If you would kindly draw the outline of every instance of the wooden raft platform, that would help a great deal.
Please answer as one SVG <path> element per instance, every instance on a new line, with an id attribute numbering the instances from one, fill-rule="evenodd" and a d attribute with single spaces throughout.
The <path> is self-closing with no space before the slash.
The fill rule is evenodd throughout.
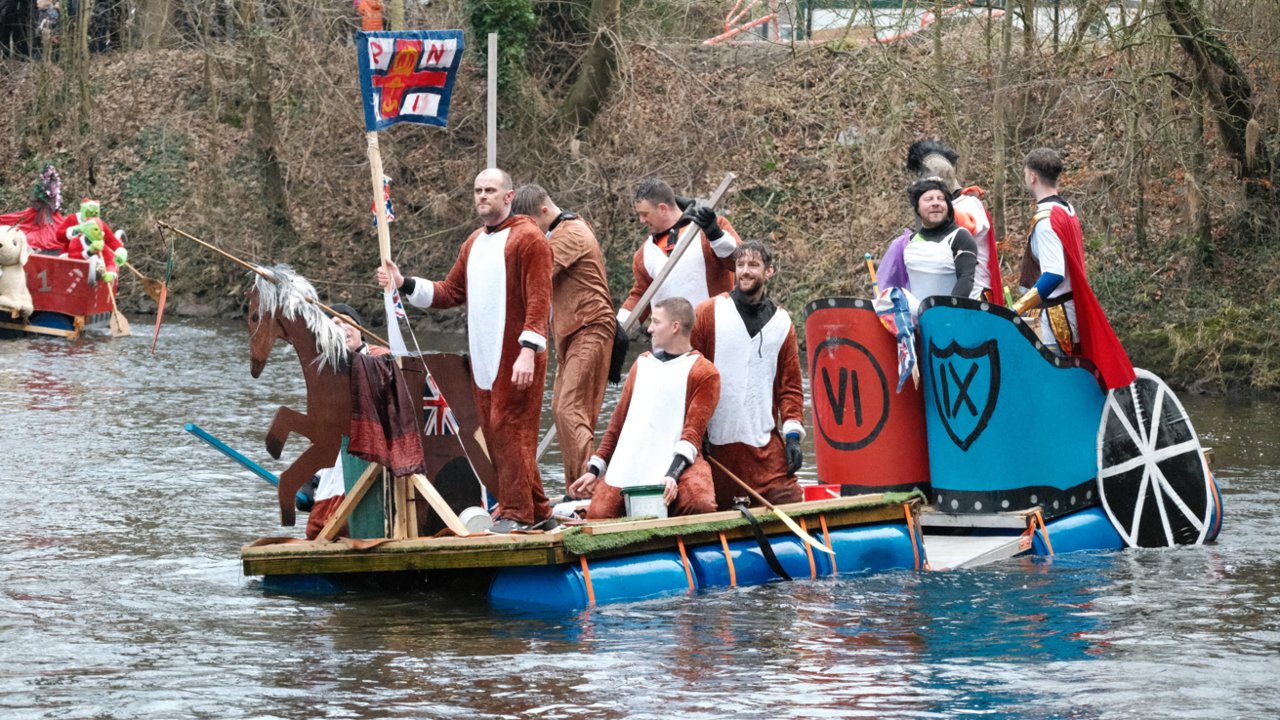
<path id="1" fill-rule="evenodd" d="M 245 576 L 388 572 L 412 570 L 475 569 L 515 566 L 557 565 L 579 560 L 564 544 L 563 527 L 548 534 L 488 534 L 386 541 L 361 550 L 342 542 L 310 541 L 259 542 L 242 547 L 241 556 Z M 904 521 L 908 510 L 914 519 L 919 513 L 921 501 L 917 495 L 905 502 L 886 500 L 883 495 L 873 494 L 777 506 L 800 523 L 821 542 L 822 532 L 816 513 L 822 514 L 828 530 Z M 738 510 L 684 517 L 587 524 L 581 532 L 595 536 L 661 528 L 665 530 L 691 525 L 691 533 L 679 535 L 689 547 L 720 542 L 721 531 L 706 531 L 692 526 L 743 519 Z M 677 535 L 670 534 L 587 554 L 595 559 L 677 548 Z M 768 536 L 792 533 L 765 508 L 751 508 Z M 749 525 L 722 530 L 726 541 L 752 537 Z"/>

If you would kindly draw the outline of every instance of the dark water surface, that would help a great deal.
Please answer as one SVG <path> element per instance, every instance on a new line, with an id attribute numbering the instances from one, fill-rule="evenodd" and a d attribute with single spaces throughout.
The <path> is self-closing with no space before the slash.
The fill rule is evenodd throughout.
<path id="1" fill-rule="evenodd" d="M 280 343 L 261 380 L 250 379 L 244 322 L 189 321 L 165 327 L 158 356 L 151 358 L 149 331 L 140 317 L 132 339 L 0 340 L 0 718 L 518 718 L 925 717 L 1272 718 L 1280 716 L 1280 582 L 1277 578 L 1276 504 L 1280 493 L 1280 406 L 1269 402 L 1182 398 L 1206 445 L 1214 447 L 1227 518 L 1218 545 L 1166 551 L 1134 551 L 1013 560 L 970 571 L 919 574 L 903 572 L 722 591 L 575 613 L 513 612 L 489 608 L 482 590 L 462 594 L 362 592 L 313 598 L 271 595 L 239 571 L 238 548 L 259 536 L 280 534 L 273 490 L 183 432 L 184 422 L 195 422 L 277 473 L 287 465 L 267 457 L 261 439 L 278 405 L 304 409 L 304 390 L 296 357 Z M 544 468 L 549 490 L 562 488 L 557 455 Z M 461 337 L 431 338 L 434 348 L 459 349 Z M 294 436 L 285 454 L 294 458 L 305 442 Z"/>

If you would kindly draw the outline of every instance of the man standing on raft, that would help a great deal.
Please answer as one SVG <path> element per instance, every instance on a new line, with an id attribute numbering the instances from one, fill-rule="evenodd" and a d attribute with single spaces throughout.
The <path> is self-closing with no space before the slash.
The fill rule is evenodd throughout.
<path id="1" fill-rule="evenodd" d="M 596 455 L 590 459 L 588 470 L 567 489 L 573 497 L 591 497 L 587 520 L 618 518 L 625 512 L 622 488 L 658 484 L 666 485 L 663 497 L 670 516 L 689 515 L 715 511 L 716 505 L 710 466 L 700 455 L 700 443 L 720 397 L 720 375 L 713 364 L 690 346 L 690 334 L 695 322 L 694 309 L 687 300 L 675 296 L 654 303 L 649 332 L 652 336 L 653 352 L 641 354 L 630 370 L 623 391 Z"/>
<path id="2" fill-rule="evenodd" d="M 636 252 L 633 259 L 634 285 L 617 316 L 619 325 L 625 323 L 643 295 L 665 264 L 677 244 L 681 231 L 692 221 L 701 229 L 698 241 L 685 252 L 652 299 L 653 305 L 664 298 L 683 297 L 693 306 L 709 298 L 733 289 L 733 252 L 739 242 L 737 233 L 726 219 L 718 216 L 712 208 L 691 205 L 687 213 L 681 213 L 671 186 L 661 179 L 650 179 L 641 183 L 635 194 L 634 205 L 641 222 L 649 227 L 651 234 Z"/>
<path id="3" fill-rule="evenodd" d="M 1030 151 L 1024 162 L 1024 182 L 1037 203 L 1019 281 L 1026 293 L 1011 308 L 1019 314 L 1036 307 L 1041 308 L 1041 339 L 1050 350 L 1061 355 L 1085 356 L 1095 364 L 1109 389 L 1125 387 L 1136 379 L 1133 367 L 1090 287 L 1085 267 L 1081 228 L 1073 207 L 1058 194 L 1057 183 L 1064 165 L 1056 152 L 1046 147 Z"/>
<path id="4" fill-rule="evenodd" d="M 376 275 L 380 287 L 392 279 L 408 301 L 417 307 L 446 309 L 465 303 L 468 307 L 468 332 L 473 391 L 480 422 L 498 476 L 500 521 L 491 529 L 495 532 L 555 528 L 550 506 L 544 491 L 535 458 L 546 373 L 548 324 L 551 308 L 552 249 L 532 218 L 509 213 L 514 194 L 511 177 L 501 169 L 487 169 L 475 177 L 474 202 L 483 225 L 466 240 L 453 267 L 443 282 L 404 277 L 390 260 Z"/>
<path id="5" fill-rule="evenodd" d="M 512 213 L 531 217 L 548 237 L 554 259 L 551 275 L 553 290 L 552 317 L 557 363 L 551 409 L 560 438 L 559 443 L 563 456 L 566 487 L 587 471 L 587 464 L 594 451 L 595 431 L 607 384 L 616 329 L 613 305 L 605 272 L 604 260 L 597 240 L 589 224 L 578 216 L 560 209 L 541 186 L 532 183 L 515 190 Z"/>
<path id="6" fill-rule="evenodd" d="M 721 379 L 719 403 L 708 425 L 709 454 L 772 503 L 780 504 L 803 501 L 803 492 L 795 475 L 804 460 L 800 445 L 805 433 L 803 422 L 804 396 L 796 333 L 789 313 L 767 297 L 768 280 L 775 274 L 771 250 L 763 242 L 751 240 L 739 245 L 735 252 L 736 289 L 699 303 L 691 341 L 693 348 L 715 364 Z M 743 490 L 717 467 L 711 468 L 719 510 L 729 510 Z M 781 419 L 782 435 L 777 431 Z"/>

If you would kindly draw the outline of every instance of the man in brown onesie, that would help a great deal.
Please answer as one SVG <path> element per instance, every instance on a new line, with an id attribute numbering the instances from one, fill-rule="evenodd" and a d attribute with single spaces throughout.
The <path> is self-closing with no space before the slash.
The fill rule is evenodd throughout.
<path id="1" fill-rule="evenodd" d="M 739 241 L 738 235 L 727 219 L 720 217 L 709 207 L 693 205 L 691 201 L 683 201 L 691 207 L 683 213 L 672 189 L 664 180 L 651 179 L 643 182 L 636 191 L 634 205 L 640 220 L 652 231 L 633 257 L 634 285 L 617 316 L 620 324 L 625 322 L 664 265 L 677 244 L 680 233 L 691 222 L 696 223 L 701 231 L 697 242 L 685 252 L 652 299 L 654 303 L 667 297 L 682 297 L 695 306 L 708 298 L 733 289 L 733 252 Z"/>
<path id="2" fill-rule="evenodd" d="M 550 506 L 544 491 L 535 458 L 546 371 L 548 323 L 551 307 L 552 250 L 532 219 L 509 213 L 514 191 L 510 176 L 499 168 L 482 171 L 475 180 L 474 201 L 482 226 L 463 243 L 456 261 L 444 282 L 404 277 L 390 260 L 376 275 L 380 288 L 392 279 L 404 297 L 417 307 L 447 309 L 466 303 L 473 392 L 483 432 L 498 476 L 500 521 L 492 528 L 495 532 L 555 528 Z"/>
<path id="3" fill-rule="evenodd" d="M 557 364 L 551 409 L 556 424 L 564 465 L 566 487 L 583 474 L 594 451 L 594 434 L 605 392 L 615 333 L 616 323 L 601 250 L 590 225 L 575 214 L 560 210 L 541 186 L 532 183 L 516 190 L 511 213 L 530 216 L 548 238 L 553 254 L 552 281 L 552 320 Z"/>
<path id="4" fill-rule="evenodd" d="M 715 494 L 709 465 L 699 454 L 702 437 L 719 398 L 720 377 L 714 365 L 691 347 L 689 339 L 695 311 L 686 299 L 675 297 L 654 303 L 649 331 L 652 336 L 653 353 L 643 353 L 630 370 L 622 394 L 596 455 L 591 458 L 588 469 L 568 490 L 574 497 L 592 496 L 587 519 L 621 518 L 625 505 L 621 488 L 643 485 L 665 485 L 664 499 L 670 516 L 698 514 L 715 511 Z"/>
<path id="5" fill-rule="evenodd" d="M 761 241 L 747 241 L 736 249 L 736 286 L 733 291 L 709 299 L 698 306 L 691 345 L 715 364 L 721 375 L 721 391 L 717 409 L 708 425 L 709 454 L 768 500 L 776 505 L 804 500 L 795 474 L 803 460 L 800 444 L 804 436 L 803 415 L 804 396 L 797 338 L 790 314 L 768 298 L 767 285 L 775 270 L 770 249 Z M 717 504 L 722 511 L 732 508 L 734 499 L 746 493 L 722 471 L 713 465 Z"/>

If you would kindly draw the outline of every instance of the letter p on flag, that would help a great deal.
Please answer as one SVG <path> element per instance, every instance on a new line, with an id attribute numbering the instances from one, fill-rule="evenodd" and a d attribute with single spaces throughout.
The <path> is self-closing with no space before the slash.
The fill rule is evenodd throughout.
<path id="1" fill-rule="evenodd" d="M 380 131 L 400 122 L 407 122 L 446 127 L 452 90 L 464 46 L 462 30 L 445 31 L 361 32 L 356 36 L 366 131 L 373 132 Z"/>

